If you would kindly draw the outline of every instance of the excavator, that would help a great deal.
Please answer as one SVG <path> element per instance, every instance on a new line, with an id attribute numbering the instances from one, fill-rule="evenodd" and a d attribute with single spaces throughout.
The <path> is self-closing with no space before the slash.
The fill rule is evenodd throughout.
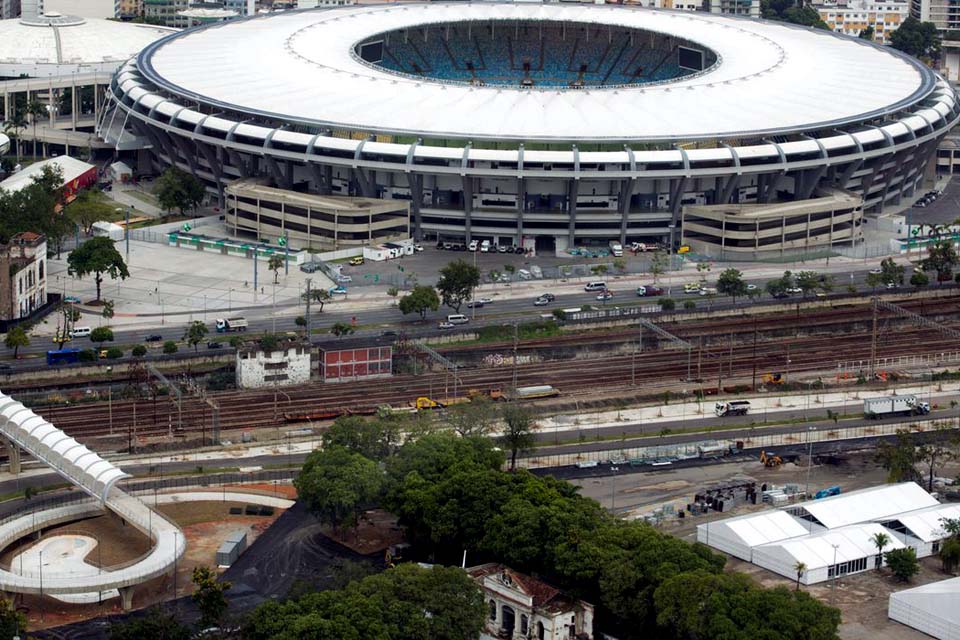
<path id="1" fill-rule="evenodd" d="M 760 456 L 760 460 L 763 465 L 768 468 L 773 468 L 778 467 L 784 463 L 783 459 L 778 455 L 772 452 L 768 452 L 762 449 Z"/>
<path id="2" fill-rule="evenodd" d="M 765 373 L 762 377 L 762 383 L 765 385 L 783 385 L 786 381 L 785 376 L 781 373 Z"/>

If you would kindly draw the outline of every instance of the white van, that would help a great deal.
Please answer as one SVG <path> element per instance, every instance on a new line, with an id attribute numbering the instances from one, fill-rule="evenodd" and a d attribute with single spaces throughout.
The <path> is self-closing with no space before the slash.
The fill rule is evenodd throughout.
<path id="1" fill-rule="evenodd" d="M 70 338 L 78 338 L 89 337 L 93 330 L 89 327 L 84 326 L 82 327 L 76 327 L 70 331 Z"/>
<path id="2" fill-rule="evenodd" d="M 491 242 L 488 240 L 483 240 L 480 246 L 480 251 L 483 253 L 488 253 L 490 250 L 491 246 Z"/>
<path id="3" fill-rule="evenodd" d="M 471 240 L 468 246 L 468 250 L 474 252 L 478 250 L 479 246 L 479 242 L 476 240 Z"/>
<path id="4" fill-rule="evenodd" d="M 593 281 L 595 282 L 590 282 L 585 285 L 585 291 L 599 291 L 604 290 L 608 287 L 604 281 Z"/>
<path id="5" fill-rule="evenodd" d="M 461 314 L 452 314 L 447 316 L 447 322 L 454 325 L 465 324 L 469 322 L 469 318 L 465 315 Z"/>

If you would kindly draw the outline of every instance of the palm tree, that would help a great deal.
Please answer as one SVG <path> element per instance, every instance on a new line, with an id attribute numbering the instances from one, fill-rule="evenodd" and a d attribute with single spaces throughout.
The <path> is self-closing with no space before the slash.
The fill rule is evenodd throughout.
<path id="1" fill-rule="evenodd" d="M 17 164 L 20 164 L 21 156 L 21 134 L 28 124 L 25 119 L 22 112 L 16 111 L 11 117 L 11 119 L 4 122 L 4 133 L 10 137 L 16 139 L 16 148 Z"/>
<path id="2" fill-rule="evenodd" d="M 883 548 L 890 544 L 891 538 L 885 533 L 880 532 L 873 535 L 870 539 L 873 544 L 877 547 L 878 551 L 875 562 L 875 568 L 881 568 L 883 559 Z"/>
<path id="3" fill-rule="evenodd" d="M 807 569 L 807 565 L 801 561 L 795 562 L 794 568 L 797 577 L 795 590 L 799 591 L 800 585 L 800 581 L 804 575 Z"/>
<path id="4" fill-rule="evenodd" d="M 33 131 L 33 155 L 35 159 L 37 156 L 37 139 L 36 134 L 37 118 L 48 113 L 46 107 L 39 100 L 34 100 L 29 102 L 26 109 L 27 114 L 31 116 L 31 119 Z"/>

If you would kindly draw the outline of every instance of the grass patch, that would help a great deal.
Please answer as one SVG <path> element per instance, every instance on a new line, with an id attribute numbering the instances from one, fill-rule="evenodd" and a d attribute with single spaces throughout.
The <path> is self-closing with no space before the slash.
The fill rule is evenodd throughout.
<path id="1" fill-rule="evenodd" d="M 165 215 L 157 218 L 153 218 L 130 224 L 131 229 L 147 228 L 167 223 L 176 222 L 184 222 L 192 219 L 196 216 L 188 215 L 170 214 L 172 215 Z"/>
<path id="2" fill-rule="evenodd" d="M 158 206 L 158 202 L 155 196 L 149 193 L 134 189 L 124 191 L 124 193 L 133 198 L 152 206 Z"/>

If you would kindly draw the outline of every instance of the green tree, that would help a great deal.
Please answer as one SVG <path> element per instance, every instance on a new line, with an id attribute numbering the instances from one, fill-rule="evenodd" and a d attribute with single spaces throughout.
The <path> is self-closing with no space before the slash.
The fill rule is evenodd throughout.
<path id="1" fill-rule="evenodd" d="M 669 255 L 664 251 L 658 250 L 654 252 L 650 265 L 650 270 L 656 284 L 660 276 L 664 274 L 669 263 Z"/>
<path id="2" fill-rule="evenodd" d="M 97 327 L 93 329 L 90 335 L 91 342 L 97 343 L 98 348 L 102 348 L 102 343 L 114 341 L 114 335 L 112 329 L 108 327 L 103 326 L 101 327 Z"/>
<path id="3" fill-rule="evenodd" d="M 101 286 L 103 279 L 103 274 L 107 273 L 111 279 L 126 279 L 130 274 L 122 257 L 114 245 L 114 241 L 106 237 L 94 237 L 69 253 L 68 260 L 68 274 L 82 278 L 90 274 L 94 274 L 96 286 L 96 300 L 99 301 L 101 297 Z"/>
<path id="4" fill-rule="evenodd" d="M 109 359 L 117 359 L 123 357 L 123 350 L 118 347 L 111 347 L 107 350 L 106 357 Z"/>
<path id="5" fill-rule="evenodd" d="M 341 447 L 352 453 L 360 454 L 366 458 L 377 461 L 385 459 L 399 442 L 401 437 L 396 423 L 385 419 L 378 419 L 368 420 L 358 416 L 345 416 L 336 419 L 322 437 L 324 449 Z"/>
<path id="6" fill-rule="evenodd" d="M 897 440 L 891 443 L 883 441 L 878 444 L 877 449 L 876 459 L 888 473 L 887 481 L 893 483 L 913 481 L 918 483 L 922 481 L 916 467 L 918 461 L 917 448 L 913 434 L 906 429 L 897 430 Z"/>
<path id="7" fill-rule="evenodd" d="M 267 602 L 254 611 L 242 629 L 244 640 L 302 640 L 306 638 L 317 640 L 403 640 L 420 639 L 473 640 L 479 636 L 487 614 L 482 592 L 472 578 L 459 568 L 435 566 L 427 569 L 409 562 L 348 584 L 341 589 L 309 593 L 296 599 Z"/>
<path id="8" fill-rule="evenodd" d="M 794 565 L 793 569 L 794 569 L 796 576 L 796 583 L 795 590 L 799 591 L 800 586 L 800 582 L 807 570 L 807 565 L 801 561 L 797 561 Z"/>
<path id="9" fill-rule="evenodd" d="M 416 286 L 410 293 L 400 299 L 398 307 L 403 314 L 416 313 L 420 315 L 421 319 L 425 319 L 426 315 L 428 311 L 436 311 L 439 307 L 440 303 L 440 299 L 435 288 L 428 286 Z"/>
<path id="10" fill-rule="evenodd" d="M 510 471 L 515 470 L 517 455 L 531 449 L 534 444 L 534 434 L 538 427 L 530 410 L 525 407 L 511 404 L 503 411 L 504 431 L 500 439 L 502 443 L 510 452 Z"/>
<path id="11" fill-rule="evenodd" d="M 880 265 L 881 273 L 881 279 L 884 284 L 891 284 L 902 285 L 904 282 L 904 276 L 905 270 L 904 266 L 897 264 L 894 259 L 888 257 L 883 260 Z"/>
<path id="12" fill-rule="evenodd" d="M 871 536 L 870 540 L 877 549 L 877 554 L 874 567 L 879 568 L 882 566 L 883 554 L 883 549 L 890 544 L 890 536 L 885 533 L 879 532 Z"/>
<path id="13" fill-rule="evenodd" d="M 676 306 L 675 300 L 669 298 L 665 298 L 660 301 L 660 306 L 663 311 L 673 311 Z"/>
<path id="14" fill-rule="evenodd" d="M 329 448 L 312 452 L 308 457 L 301 472 L 293 481 L 299 497 L 320 521 L 331 524 L 335 529 L 357 526 L 359 513 L 373 503 L 379 495 L 383 484 L 383 475 L 375 463 L 358 453 L 354 453 L 341 446 L 334 446 Z"/>
<path id="15" fill-rule="evenodd" d="M 176 342 L 167 340 L 163 343 L 162 352 L 165 354 L 175 354 L 178 350 L 178 346 Z"/>
<path id="16" fill-rule="evenodd" d="M 334 335 L 339 339 L 347 335 L 353 334 L 355 330 L 351 325 L 343 322 L 336 322 L 330 329 L 330 333 Z"/>
<path id="17" fill-rule="evenodd" d="M 26 107 L 26 113 L 30 116 L 33 132 L 33 157 L 37 158 L 37 138 L 36 131 L 38 120 L 38 118 L 46 116 L 48 112 L 45 105 L 37 100 L 31 100 Z"/>
<path id="18" fill-rule="evenodd" d="M 615 258 L 613 261 L 613 266 L 619 273 L 625 273 L 627 264 L 625 259 L 621 258 Z"/>
<path id="19" fill-rule="evenodd" d="M 102 306 L 101 315 L 104 319 L 111 320 L 115 315 L 115 308 L 114 301 L 110 300 L 104 300 Z"/>
<path id="20" fill-rule="evenodd" d="M 872 42 L 874 40 L 875 32 L 873 25 L 869 25 L 864 29 L 862 29 L 858 35 L 859 38 Z"/>
<path id="21" fill-rule="evenodd" d="M 22 325 L 16 325 L 9 330 L 6 335 L 4 341 L 5 346 L 9 349 L 13 349 L 14 353 L 13 356 L 15 360 L 18 356 L 18 353 L 20 348 L 29 346 L 30 343 L 28 334 Z"/>
<path id="22" fill-rule="evenodd" d="M 445 424 L 462 437 L 485 436 L 492 430 L 500 417 L 499 412 L 493 401 L 488 396 L 478 396 L 468 403 L 455 404 L 445 411 L 443 417 Z"/>
<path id="23" fill-rule="evenodd" d="M 920 262 L 920 268 L 924 271 L 928 272 L 932 271 L 937 273 L 937 281 L 941 284 L 951 278 L 954 269 L 960 260 L 950 240 L 941 240 L 928 245 L 928 257 Z"/>
<path id="24" fill-rule="evenodd" d="M 200 628 L 208 628 L 219 624 L 228 607 L 228 602 L 225 592 L 231 588 L 231 583 L 227 581 L 218 581 L 216 572 L 205 566 L 196 566 L 192 572 L 192 581 L 195 586 L 192 598 L 201 614 L 200 623 Z"/>
<path id="25" fill-rule="evenodd" d="M 190 627 L 180 621 L 178 616 L 162 609 L 157 605 L 148 610 L 147 615 L 127 618 L 121 621 L 115 621 L 109 625 L 109 640 L 189 640 L 193 635 Z"/>
<path id="26" fill-rule="evenodd" d="M 311 299 L 319 305 L 319 312 L 323 313 L 324 304 L 332 299 L 331 294 L 325 289 L 311 289 Z M 303 293 L 301 297 L 305 302 L 307 299 L 307 294 Z"/>
<path id="27" fill-rule="evenodd" d="M 20 635 L 21 631 L 25 632 L 27 627 L 27 621 L 25 615 L 17 611 L 13 603 L 9 600 L 5 598 L 0 598 L 0 637 L 5 638 L 12 638 Z"/>
<path id="28" fill-rule="evenodd" d="M 952 537 L 944 541 L 941 545 L 939 553 L 943 571 L 952 574 L 960 564 L 960 538 Z"/>
<path id="29" fill-rule="evenodd" d="M 265 352 L 272 352 L 278 349 L 279 343 L 279 338 L 274 334 L 264 334 L 258 342 L 260 349 Z"/>
<path id="30" fill-rule="evenodd" d="M 138 344 L 133 347 L 131 352 L 134 357 L 141 357 L 145 356 L 147 352 L 147 348 L 142 344 Z"/>
<path id="31" fill-rule="evenodd" d="M 891 46 L 909 55 L 919 58 L 935 58 L 939 56 L 941 45 L 941 38 L 934 23 L 930 22 L 922 22 L 911 16 L 905 19 L 900 25 L 889 37 Z"/>
<path id="32" fill-rule="evenodd" d="M 599 277 L 604 276 L 609 270 L 607 264 L 599 264 L 593 265 L 590 269 L 591 273 Z"/>
<path id="33" fill-rule="evenodd" d="M 442 300 L 443 304 L 453 309 L 459 313 L 461 307 L 464 302 L 472 298 L 474 289 L 480 284 L 480 270 L 462 260 L 457 260 L 448 264 L 440 270 L 440 277 L 436 287 Z"/>
<path id="34" fill-rule="evenodd" d="M 721 273 L 717 281 L 717 290 L 719 294 L 731 296 L 735 303 L 737 298 L 746 295 L 747 291 L 747 286 L 742 277 L 742 272 L 734 268 L 728 268 Z"/>
<path id="35" fill-rule="evenodd" d="M 803 297 L 806 297 L 820 288 L 821 282 L 821 276 L 813 271 L 799 271 L 794 276 L 794 280 L 797 287 L 801 289 Z"/>
<path id="36" fill-rule="evenodd" d="M 83 230 L 86 235 L 90 235 L 94 223 L 102 221 L 110 221 L 115 213 L 116 205 L 107 202 L 105 196 L 97 189 L 82 190 L 75 200 L 66 207 L 66 215 Z"/>
<path id="37" fill-rule="evenodd" d="M 199 321 L 194 321 L 188 324 L 183 335 L 182 340 L 193 347 L 195 350 L 195 354 L 198 350 L 198 346 L 205 338 L 208 333 L 208 328 L 205 322 Z"/>
<path id="38" fill-rule="evenodd" d="M 688 311 L 691 311 L 696 309 L 696 302 L 692 300 L 685 300 L 683 303 L 683 308 Z"/>
<path id="39" fill-rule="evenodd" d="M 706 282 L 708 275 L 712 269 L 712 264 L 707 261 L 698 261 L 696 264 L 696 269 L 700 278 L 701 282 Z"/>
<path id="40" fill-rule="evenodd" d="M 284 267 L 285 259 L 283 255 L 278 253 L 273 253 L 268 260 L 268 269 L 274 271 L 274 285 L 278 284 L 279 278 L 279 270 Z"/>
<path id="41" fill-rule="evenodd" d="M 305 328 L 307 324 L 307 322 L 305 316 L 297 316 L 294 321 L 295 325 L 299 328 Z"/>
<path id="42" fill-rule="evenodd" d="M 865 283 L 870 287 L 872 291 L 875 291 L 877 287 L 883 284 L 883 279 L 882 274 L 878 273 L 868 273 L 865 279 Z"/>
<path id="43" fill-rule="evenodd" d="M 909 582 L 911 578 L 919 572 L 919 565 L 915 550 L 911 547 L 906 547 L 889 551 L 884 554 L 887 565 L 894 577 L 901 582 Z"/>
<path id="44" fill-rule="evenodd" d="M 181 216 L 188 209 L 193 210 L 202 202 L 204 195 L 204 189 L 202 183 L 193 176 L 175 167 L 169 167 L 158 179 L 154 187 L 154 192 L 160 205 L 168 214 L 175 209 L 179 210 Z"/>
<path id="45" fill-rule="evenodd" d="M 16 157 L 17 164 L 21 163 L 21 142 L 22 134 L 28 124 L 22 112 L 18 110 L 12 114 L 11 118 L 3 123 L 4 133 L 9 137 L 15 141 Z"/>

